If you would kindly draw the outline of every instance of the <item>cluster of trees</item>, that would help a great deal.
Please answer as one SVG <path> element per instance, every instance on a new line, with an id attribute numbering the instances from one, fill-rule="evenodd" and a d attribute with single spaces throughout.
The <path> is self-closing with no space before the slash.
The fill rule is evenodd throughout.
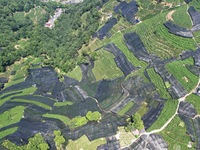
<path id="1" fill-rule="evenodd" d="M 5 148 L 15 150 L 13 149 L 17 150 L 21 149 L 19 150 L 48 150 L 50 148 L 48 144 L 47 144 L 43 138 L 40 133 L 36 134 L 35 133 L 34 137 L 33 137 L 27 140 L 29 141 L 27 145 L 19 146 L 15 145 L 15 144 L 8 140 L 5 140 L 2 145 L 5 147 Z"/>
<path id="2" fill-rule="evenodd" d="M 144 128 L 144 126 L 143 122 L 139 113 L 136 113 L 132 116 L 131 117 L 129 121 L 128 119 L 128 124 L 125 128 L 126 131 L 128 132 L 132 131 L 136 129 L 140 130 Z"/>
<path id="3" fill-rule="evenodd" d="M 65 143 L 65 139 L 62 135 L 60 130 L 55 130 L 54 133 L 55 138 L 54 139 L 57 149 L 63 149 L 62 146 L 63 143 Z"/>
<path id="4" fill-rule="evenodd" d="M 1 42 L 0 43 L 0 71 L 4 71 L 6 66 L 10 65 L 21 58 L 30 55 L 37 57 L 42 54 L 46 54 L 49 59 L 44 63 L 47 65 L 51 65 L 57 67 L 66 72 L 72 69 L 77 64 L 78 60 L 74 59 L 77 54 L 77 50 L 80 49 L 83 44 L 87 44 L 89 40 L 94 33 L 97 29 L 99 24 L 99 14 L 97 10 L 98 6 L 102 5 L 99 0 L 86 0 L 82 3 L 73 5 L 63 5 L 53 2 L 47 3 L 43 3 L 38 0 L 20 0 L 19 2 L 14 0 L 7 1 L 3 0 L 0 3 L 0 30 L 4 32 L 1 32 L 0 35 Z M 25 21 L 16 21 L 14 17 L 14 13 L 21 12 L 27 12 L 31 9 L 38 6 L 42 7 L 47 12 L 41 20 L 38 25 L 34 25 L 30 18 L 27 17 Z M 64 13 L 57 20 L 55 28 L 53 30 L 44 27 L 44 24 L 57 7 L 61 7 L 64 9 Z M 20 38 L 28 38 L 25 48 L 17 50 L 13 47 Z"/>

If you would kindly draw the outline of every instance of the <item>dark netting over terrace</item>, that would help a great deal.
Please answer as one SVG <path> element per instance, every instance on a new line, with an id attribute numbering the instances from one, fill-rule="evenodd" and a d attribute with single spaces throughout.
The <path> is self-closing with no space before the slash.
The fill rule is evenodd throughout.
<path id="1" fill-rule="evenodd" d="M 110 19 L 106 22 L 104 26 L 97 31 L 94 36 L 99 38 L 101 41 L 106 35 L 107 37 L 108 33 L 111 29 L 117 22 L 117 19 L 116 18 L 112 18 Z"/>
<path id="2" fill-rule="evenodd" d="M 121 51 L 114 43 L 111 43 L 105 46 L 105 50 L 106 50 L 112 53 L 113 55 L 114 53 L 115 59 L 114 57 L 115 62 L 120 69 L 123 73 L 126 76 L 132 72 L 132 71 L 136 70 L 136 67 L 135 67 L 128 61 L 126 57 Z"/>
<path id="3" fill-rule="evenodd" d="M 195 32 L 194 31 L 200 30 L 200 12 L 196 11 L 194 7 L 193 6 L 189 6 L 191 7 L 188 9 L 188 11 L 191 17 L 193 22 L 193 26 L 191 30 L 191 31 Z"/>
<path id="4" fill-rule="evenodd" d="M 184 60 L 188 58 L 193 56 L 194 52 L 195 51 L 189 50 L 185 50 L 187 51 L 183 51 L 180 55 L 181 59 Z"/>
<path id="5" fill-rule="evenodd" d="M 162 136 L 155 134 L 151 134 L 149 135 L 142 135 L 139 140 L 138 140 L 132 144 L 128 147 L 123 149 L 124 150 L 134 150 L 132 149 L 137 150 L 168 150 L 168 148 L 167 144 L 162 137 Z"/>
<path id="6" fill-rule="evenodd" d="M 64 77 L 64 81 L 63 81 L 66 85 L 71 86 L 69 85 L 74 85 L 78 84 L 78 81 L 72 78 L 65 76 Z"/>
<path id="7" fill-rule="evenodd" d="M 188 4 L 193 0 L 183 0 Z"/>
<path id="8" fill-rule="evenodd" d="M 58 114 L 66 116 L 70 118 L 73 118 L 77 116 L 85 116 L 88 111 L 97 111 L 102 112 L 99 109 L 95 100 L 91 98 L 90 98 L 80 101 L 75 102 L 73 105 L 69 106 L 63 106 L 57 107 L 53 107 L 51 111 L 49 111 L 49 113 Z"/>
<path id="9" fill-rule="evenodd" d="M 170 21 L 166 21 L 168 22 L 164 23 L 165 27 L 167 27 L 168 28 L 170 33 L 180 36 L 188 38 L 192 38 L 193 36 L 191 31 L 185 28 L 183 28 L 175 24 Z"/>
<path id="10" fill-rule="evenodd" d="M 36 101 L 37 101 L 45 104 L 52 107 L 56 101 L 51 99 L 51 98 L 39 96 L 37 95 L 26 95 L 22 96 L 14 96 L 13 99 L 23 99 L 27 100 L 27 103 L 29 100 Z"/>
<path id="11" fill-rule="evenodd" d="M 200 48 L 198 48 L 195 52 L 193 58 L 194 58 L 195 64 L 196 66 L 200 66 Z"/>
<path id="12" fill-rule="evenodd" d="M 179 116 L 184 122 L 186 126 L 187 130 L 187 134 L 189 134 L 191 138 L 192 141 L 195 142 L 196 142 L 196 146 L 195 147 L 196 149 L 200 149 L 200 117 L 198 117 L 194 119 L 189 118 L 183 115 L 179 115 Z"/>
<path id="13" fill-rule="evenodd" d="M 94 140 L 99 138 L 111 136 L 116 134 L 118 130 L 118 126 L 122 126 L 126 125 L 126 121 L 125 118 L 120 117 L 112 113 L 108 113 L 103 115 L 101 121 L 99 122 L 90 122 L 83 126 L 70 131 L 68 128 L 62 129 L 62 132 L 64 136 L 73 140 L 77 140 L 79 138 L 83 135 L 85 134 L 89 139 L 90 140 Z"/>
<path id="14" fill-rule="evenodd" d="M 179 109 L 178 108 L 178 113 L 187 117 L 192 118 L 197 115 L 197 113 L 193 105 L 188 102 L 182 101 L 184 102 L 180 102 Z"/>
<path id="15" fill-rule="evenodd" d="M 41 94 L 41 95 L 49 93 L 52 93 L 53 89 L 57 82 L 59 82 L 59 80 L 57 76 L 57 74 L 52 67 L 43 67 L 45 68 L 32 69 L 28 72 L 31 74 L 27 77 L 25 81 L 31 82 L 36 85 L 38 89 L 37 88 L 36 94 Z"/>
<path id="16" fill-rule="evenodd" d="M 197 76 L 199 76 L 200 72 L 200 67 L 198 66 L 190 65 L 186 65 L 187 69 Z"/>
<path id="17" fill-rule="evenodd" d="M 165 103 L 161 102 L 156 106 L 158 107 L 151 107 L 148 111 L 142 118 L 142 119 L 144 123 L 145 129 L 147 129 L 155 122 L 162 110 L 164 106 L 164 104 Z"/>
<path id="18" fill-rule="evenodd" d="M 166 82 L 170 82 L 171 86 L 171 87 L 172 88 L 168 89 L 172 97 L 173 95 L 173 98 L 178 98 L 182 97 L 187 94 L 187 92 L 175 78 L 172 74 L 169 73 L 165 67 L 166 62 L 160 61 L 158 61 L 154 63 L 154 68 L 157 73 L 161 76 L 165 83 Z"/>
<path id="19" fill-rule="evenodd" d="M 138 35 L 134 32 L 132 33 L 128 33 L 124 34 L 124 39 L 127 46 L 132 53 L 140 60 L 147 61 L 145 62 L 150 62 L 154 60 L 158 59 L 158 57 L 151 55 L 150 56 L 146 49 L 143 43 Z"/>
<path id="20" fill-rule="evenodd" d="M 120 144 L 118 140 L 117 140 L 115 136 L 109 136 L 111 137 L 107 137 L 106 140 L 107 143 L 103 145 L 97 147 L 97 150 L 116 150 L 120 149 Z"/>
<path id="21" fill-rule="evenodd" d="M 37 133 L 41 133 L 45 140 L 51 145 L 51 149 L 53 149 L 55 148 L 54 139 L 53 131 L 59 129 L 55 123 L 55 122 L 50 121 L 40 122 L 35 121 L 27 119 L 22 119 L 18 125 L 18 130 L 14 133 L 8 136 L 7 138 L 11 141 L 18 145 L 26 144 L 28 143 L 28 139 L 33 136 Z"/>
<path id="22" fill-rule="evenodd" d="M 82 63 L 80 66 L 82 73 L 82 78 L 81 83 L 90 83 L 94 81 L 96 81 L 95 77 L 92 71 L 92 70 L 94 66 L 94 61 L 89 57 L 88 56 L 89 62 L 85 63 Z"/>
<path id="23" fill-rule="evenodd" d="M 127 97 L 127 93 L 126 92 L 125 93 L 121 84 L 124 79 L 123 77 L 120 78 L 116 79 L 108 81 L 109 80 L 103 80 L 99 83 L 95 97 L 98 101 L 101 107 L 106 110 L 109 110 L 119 103 L 122 100 Z"/>
<path id="24" fill-rule="evenodd" d="M 139 7 L 135 1 L 136 0 L 133 0 L 129 3 L 128 3 L 125 1 L 123 1 L 118 5 L 114 8 L 115 13 L 121 13 L 127 20 L 133 24 L 135 24 L 139 21 L 135 18 L 135 16 L 138 10 L 138 6 Z"/>

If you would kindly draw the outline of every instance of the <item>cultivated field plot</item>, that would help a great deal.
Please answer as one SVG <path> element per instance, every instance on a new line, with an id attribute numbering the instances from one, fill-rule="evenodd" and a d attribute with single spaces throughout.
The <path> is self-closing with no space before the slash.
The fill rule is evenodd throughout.
<path id="1" fill-rule="evenodd" d="M 188 10 L 188 6 L 186 5 L 181 7 L 180 7 L 177 9 L 175 11 L 172 15 L 172 20 L 174 24 L 179 25 L 179 26 L 187 29 L 191 29 L 192 27 L 192 21 L 187 11 Z"/>
<path id="2" fill-rule="evenodd" d="M 187 101 L 193 105 L 198 114 L 200 114 L 200 106 L 199 108 L 200 102 L 200 97 L 198 95 L 192 94 L 186 98 L 186 102 Z"/>
<path id="3" fill-rule="evenodd" d="M 182 86 L 189 92 L 190 91 L 194 88 L 198 81 L 198 76 L 195 75 L 186 68 L 186 65 L 193 65 L 194 63 L 194 62 L 193 58 L 188 58 L 190 59 L 186 59 L 182 61 L 180 60 L 169 63 L 166 66 L 167 70 L 175 77 L 177 81 L 179 81 Z"/>
<path id="4" fill-rule="evenodd" d="M 166 22 L 166 16 L 168 12 L 163 12 L 156 16 L 148 20 L 147 20 L 141 24 L 139 24 L 132 28 L 126 30 L 126 32 L 135 31 L 140 37 L 140 38 L 144 44 L 145 48 L 147 49 L 150 54 L 155 54 L 163 59 L 175 57 L 178 57 L 180 53 L 184 50 L 186 50 L 190 49 L 194 50 L 196 49 L 195 45 L 196 45 L 193 39 L 184 38 L 179 36 L 174 35 L 168 32 L 168 29 L 162 24 Z"/>
<path id="5" fill-rule="evenodd" d="M 161 128 L 168 120 L 169 119 L 170 119 L 175 112 L 177 107 L 178 101 L 176 100 L 168 100 L 164 103 L 164 107 L 161 112 L 159 116 L 155 122 L 149 127 L 147 131 L 150 131 Z"/>
<path id="6" fill-rule="evenodd" d="M 178 5 L 182 5 L 184 1 L 185 0 L 163 0 L 162 2 L 158 3 L 154 2 L 156 1 L 146 0 L 137 0 L 138 5 L 141 6 L 138 8 L 140 8 L 137 14 L 137 15 L 142 21 L 147 19 L 151 18 L 157 14 L 161 13 L 160 12 L 168 10 L 177 6 Z"/>
<path id="7" fill-rule="evenodd" d="M 163 131 L 158 134 L 161 134 L 163 136 L 164 140 L 166 140 L 169 149 L 178 149 L 176 148 L 186 150 L 189 148 L 187 146 L 189 142 L 191 142 L 190 136 L 186 134 L 186 127 L 184 122 L 177 116 L 172 120 L 172 121 Z"/>
<path id="8" fill-rule="evenodd" d="M 157 74 L 153 68 L 149 68 L 151 69 L 147 69 L 147 72 L 151 80 L 155 85 L 158 91 L 158 92 L 162 98 L 170 99 L 171 97 L 168 92 L 167 89 L 167 88 L 165 84 L 159 74 Z"/>
<path id="9" fill-rule="evenodd" d="M 88 141 L 90 140 L 86 137 L 88 136 L 83 135 L 85 136 L 80 137 L 79 139 L 75 141 L 69 140 L 69 144 L 67 145 L 67 149 L 72 150 L 79 149 L 88 150 L 92 150 L 97 149 L 98 146 L 106 143 L 106 140 L 103 138 L 97 139 L 92 141 Z"/>
<path id="10" fill-rule="evenodd" d="M 98 56 L 98 58 L 94 63 L 94 68 L 92 69 L 93 73 L 94 74 L 97 81 L 99 80 L 106 79 L 112 79 L 123 76 L 123 75 L 122 71 L 118 68 L 114 60 L 114 55 L 111 53 L 107 51 L 103 50 L 99 50 L 96 52 Z"/>

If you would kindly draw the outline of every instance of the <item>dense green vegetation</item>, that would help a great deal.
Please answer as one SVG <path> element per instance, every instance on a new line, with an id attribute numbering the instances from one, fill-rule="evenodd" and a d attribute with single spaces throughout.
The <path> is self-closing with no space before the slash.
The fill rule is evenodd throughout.
<path id="1" fill-rule="evenodd" d="M 88 120 L 87 121 L 86 117 L 78 116 L 74 118 L 73 118 L 70 123 L 70 127 L 73 128 L 82 126 L 86 124 L 87 124 Z"/>
<path id="2" fill-rule="evenodd" d="M 164 83 L 163 82 L 163 81 L 159 74 L 157 74 L 153 68 L 151 68 L 147 70 L 148 74 L 151 79 L 151 80 L 155 85 L 157 89 L 158 92 L 162 98 L 165 98 L 170 99 L 171 97 L 168 92 Z"/>
<path id="3" fill-rule="evenodd" d="M 97 111 L 94 112 L 88 111 L 86 115 L 86 118 L 90 121 L 97 121 L 101 119 L 101 114 Z"/>
<path id="4" fill-rule="evenodd" d="M 159 116 L 156 120 L 150 127 L 147 131 L 150 131 L 161 128 L 174 114 L 175 113 L 177 108 L 178 102 L 177 100 L 167 100 L 165 103 L 164 107 Z"/>
<path id="5" fill-rule="evenodd" d="M 17 106 L 9 110 L 4 112 L 5 113 L 0 114 L 0 129 L 6 126 L 16 123 L 20 121 L 24 113 L 24 111 L 25 107 L 21 106 Z"/>
<path id="6" fill-rule="evenodd" d="M 186 134 L 186 127 L 179 124 L 183 124 L 182 123 L 181 119 L 177 116 L 175 116 L 175 117 L 165 129 L 161 132 L 160 133 L 166 141 L 168 145 L 168 149 L 175 149 L 188 150 L 187 144 L 191 141 L 190 136 Z"/>
<path id="7" fill-rule="evenodd" d="M 87 150 L 93 150 L 97 148 L 98 146 L 106 143 L 106 140 L 103 138 L 101 138 L 91 141 L 90 142 L 86 135 L 83 135 L 83 136 L 76 140 L 77 141 L 69 140 L 69 144 L 68 144 L 66 149 L 71 150 L 76 150 L 80 149 Z"/>
<path id="8" fill-rule="evenodd" d="M 54 140 L 56 144 L 57 149 L 62 149 L 62 145 L 65 141 L 65 139 L 62 135 L 60 130 L 55 130 L 54 132 L 54 136 L 55 136 Z"/>
<path id="9" fill-rule="evenodd" d="M 130 132 L 131 131 L 135 130 L 136 129 L 140 130 L 144 128 L 143 122 L 141 118 L 141 115 L 138 113 L 136 113 L 132 116 L 131 117 L 128 121 L 128 124 L 125 128 L 125 130 Z"/>
<path id="10" fill-rule="evenodd" d="M 42 54 L 46 54 L 50 58 L 44 62 L 47 64 L 49 64 L 59 68 L 64 71 L 68 71 L 72 69 L 77 64 L 78 60 L 73 58 L 76 54 L 78 49 L 80 49 L 83 44 L 87 44 L 91 36 L 96 30 L 98 28 L 98 24 L 99 15 L 96 7 L 101 5 L 99 0 L 94 0 L 92 1 L 86 0 L 80 5 L 63 5 L 52 2 L 50 3 L 43 3 L 38 0 L 27 0 L 21 0 L 17 4 L 15 0 L 8 1 L 4 0 L 0 2 L 1 9 L 2 11 L 0 17 L 1 27 L 1 31 L 4 31 L 0 34 L 1 42 L 0 46 L 3 50 L 3 53 L 0 54 L 0 71 L 4 71 L 5 67 L 13 63 L 17 60 L 28 55 L 40 56 L 38 55 Z M 52 14 L 57 7 L 62 7 L 66 9 L 66 11 L 59 18 L 55 28 L 52 30 L 44 27 L 44 22 L 48 19 L 51 12 Z M 28 38 L 27 42 L 24 48 L 18 47 L 20 49 L 15 50 L 14 46 L 21 38 Z M 37 9 L 44 9 L 47 13 L 42 17 L 37 15 L 41 11 Z M 23 12 L 29 12 L 29 16 L 24 18 Z M 34 22 L 40 18 L 39 24 Z M 17 13 L 20 13 L 20 15 L 13 15 Z"/>
<path id="11" fill-rule="evenodd" d="M 193 105 L 198 114 L 200 114 L 200 106 L 199 108 L 200 104 L 200 97 L 194 94 L 189 95 L 187 98 L 186 96 L 186 101 L 187 101 Z"/>
<path id="12" fill-rule="evenodd" d="M 182 61 L 180 60 L 169 63 L 166 66 L 167 70 L 176 78 L 185 89 L 186 90 L 189 92 L 195 87 L 198 82 L 198 76 L 195 75 L 187 69 L 186 65 L 193 65 L 194 63 L 193 57 L 192 59 L 191 57 Z"/>
<path id="13" fill-rule="evenodd" d="M 8 140 L 5 140 L 2 145 L 6 148 L 10 150 L 48 150 L 50 148 L 48 144 L 45 141 L 41 135 L 42 134 L 37 133 L 39 134 L 34 134 L 36 135 L 28 140 L 29 141 L 27 145 L 19 146 L 16 145 Z"/>

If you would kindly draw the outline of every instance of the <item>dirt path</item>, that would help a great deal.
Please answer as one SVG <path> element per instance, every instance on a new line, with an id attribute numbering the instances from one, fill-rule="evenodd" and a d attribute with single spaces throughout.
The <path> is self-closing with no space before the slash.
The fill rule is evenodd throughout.
<path id="1" fill-rule="evenodd" d="M 14 47 L 15 49 L 19 49 L 20 47 L 19 43 L 18 45 L 17 43 Z"/>
<path id="2" fill-rule="evenodd" d="M 173 10 L 169 12 L 166 16 L 166 20 L 169 20 L 174 21 L 172 16 L 173 14 L 176 10 Z"/>

